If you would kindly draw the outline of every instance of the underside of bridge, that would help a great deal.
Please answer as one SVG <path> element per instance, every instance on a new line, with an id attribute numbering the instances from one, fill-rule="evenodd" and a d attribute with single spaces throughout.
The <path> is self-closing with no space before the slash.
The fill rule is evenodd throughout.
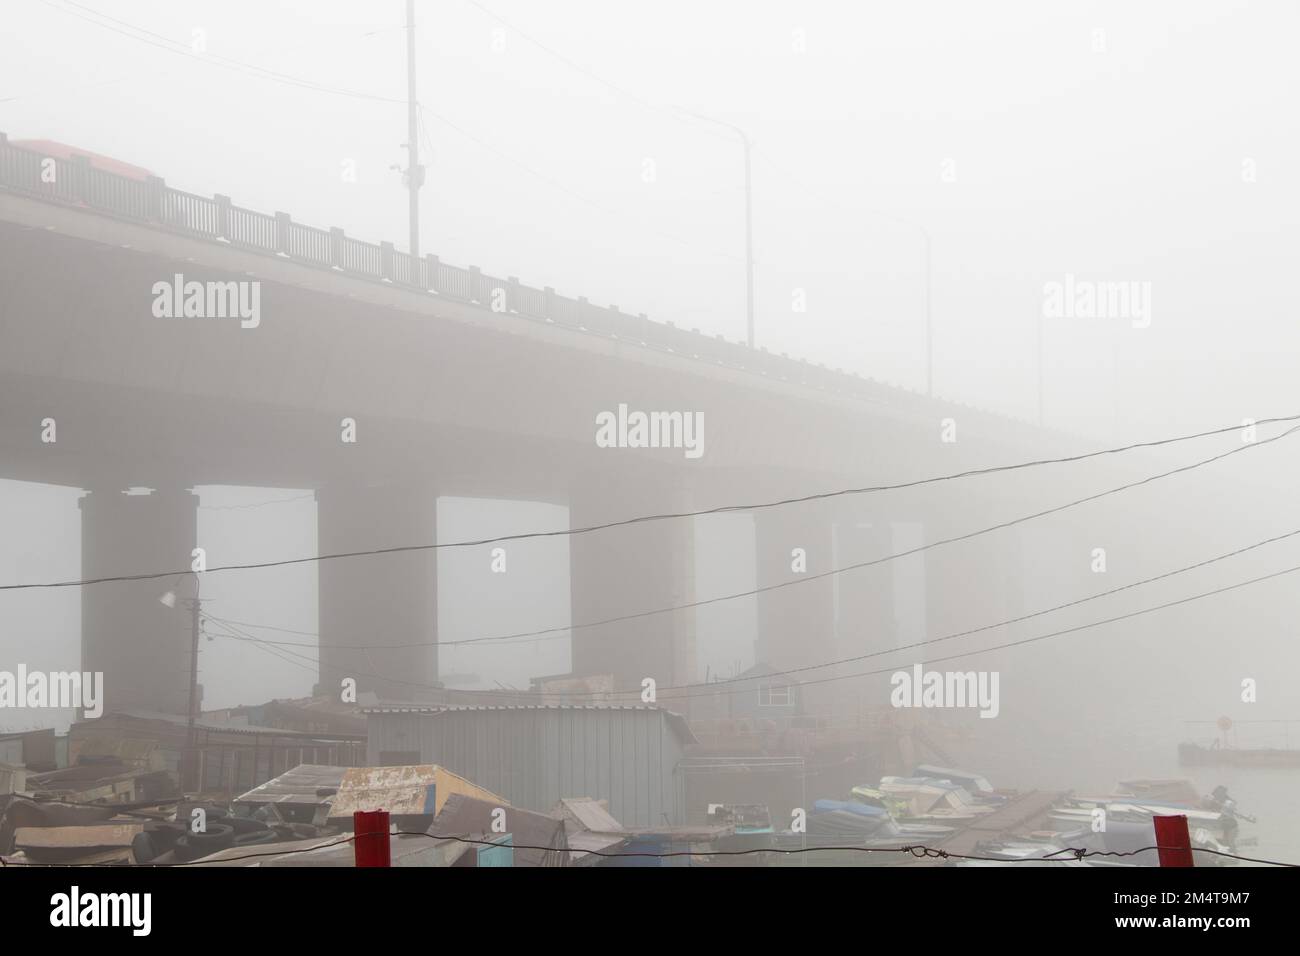
<path id="1" fill-rule="evenodd" d="M 0 275 L 6 287 L 0 378 L 0 477 L 83 488 L 83 565 L 87 578 L 188 568 L 196 541 L 193 487 L 210 483 L 315 489 L 320 555 L 415 547 L 412 551 L 319 561 L 320 687 L 333 692 L 347 678 L 387 699 L 420 700 L 438 686 L 437 567 L 437 497 L 454 495 L 567 505 L 573 531 L 644 515 L 672 514 L 863 485 L 1005 461 L 1017 452 L 981 412 L 947 409 L 905 393 L 868 403 L 595 337 L 516 320 L 219 246 L 166 235 L 163 255 L 150 231 L 61 209 L 60 230 L 0 221 Z M 921 499 L 848 497 L 752 512 L 758 629 L 754 657 L 770 667 L 866 654 L 918 639 L 975 608 L 990 619 L 1020 604 L 1014 529 L 974 577 L 960 558 L 935 551 L 841 574 L 828 572 L 973 527 L 997 510 L 972 493 L 944 512 Z M 612 675 L 621 690 L 699 680 L 696 616 L 696 584 L 693 519 L 678 518 L 575 534 L 569 538 L 569 578 L 574 676 Z M 82 665 L 107 673 L 107 707 L 184 712 L 189 629 L 157 603 L 165 579 L 85 590 Z M 182 270 L 188 279 L 261 282 L 262 319 L 254 330 L 233 321 L 156 318 L 149 290 Z M 595 442 L 597 416 L 624 404 L 634 409 L 700 412 L 705 454 L 689 458 L 681 448 L 606 448 Z M 813 708 L 843 707 L 858 693 L 856 681 L 817 681 L 844 669 L 808 673 Z M 940 441 L 943 411 L 961 421 L 961 442 Z M 41 421 L 57 420 L 58 442 L 41 442 Z M 129 486 L 156 489 L 152 495 L 120 495 Z"/>

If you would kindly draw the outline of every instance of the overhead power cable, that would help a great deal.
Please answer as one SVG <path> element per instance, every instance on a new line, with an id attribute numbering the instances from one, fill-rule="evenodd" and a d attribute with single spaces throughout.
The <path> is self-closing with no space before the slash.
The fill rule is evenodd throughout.
<path id="1" fill-rule="evenodd" d="M 422 691 L 433 691 L 445 689 L 433 684 L 366 671 L 330 665 L 316 659 L 312 659 L 298 652 L 272 646 L 266 641 L 250 634 L 226 621 L 205 615 L 205 620 L 212 620 L 233 633 L 219 633 L 214 636 L 251 644 L 258 649 L 271 653 L 277 650 L 284 654 L 292 654 L 293 658 L 279 657 L 284 661 L 301 666 L 307 665 L 323 678 L 328 670 L 332 675 L 348 678 L 368 678 Z M 527 691 L 474 691 L 473 694 L 486 694 L 518 700 L 529 695 Z M 365 652 L 368 648 L 356 648 Z"/>
<path id="2" fill-rule="evenodd" d="M 216 511 L 247 510 L 273 505 L 295 502 L 315 498 L 315 492 L 309 492 L 305 494 L 290 497 L 286 497 L 244 504 L 215 506 L 199 505 L 199 510 Z"/>
<path id="3" fill-rule="evenodd" d="M 971 649 L 914 663 L 929 665 L 1031 644 L 1120 622 L 1208 598 L 1295 573 L 1300 570 L 1300 564 L 1229 585 L 1126 613 L 1030 637 L 989 646 Z M 799 687 L 896 672 L 898 665 L 880 669 L 799 681 Z M 863 655 L 859 659 L 891 654 L 935 641 L 927 641 L 905 647 L 884 649 Z M 689 698 L 705 694 L 687 693 L 665 696 L 658 695 L 660 700 Z M 710 685 L 694 684 L 665 688 L 671 690 L 706 688 Z M 753 688 L 734 688 L 719 692 L 725 695 L 741 692 L 752 692 Z"/>
<path id="4" fill-rule="evenodd" d="M 1008 619 L 908 645 L 899 646 L 893 650 L 905 650 L 968 636 L 1034 619 L 1203 568 L 1266 546 L 1300 535 L 1300 529 L 1295 529 L 1189 565 L 1067 602 Z M 329 644 L 330 648 L 384 650 L 432 646 L 457 646 L 486 639 L 478 639 L 386 644 Z M 869 655 L 860 655 L 791 669 L 765 673 L 761 679 L 773 676 L 782 676 L 856 662 Z M 250 622 L 236 621 L 211 616 L 204 612 L 206 617 L 224 626 L 237 626 L 277 631 L 319 638 L 319 633 L 293 630 Z M 268 644 L 283 647 L 318 648 L 320 641 L 302 642 L 252 638 Z M 738 677 L 718 680 L 692 686 L 716 687 L 721 684 L 759 679 Z M 506 641 L 508 636 L 493 640 Z M 583 625 L 571 625 L 575 629 Z"/>
<path id="5" fill-rule="evenodd" d="M 210 53 L 198 54 L 181 42 L 100 12 L 70 0 L 63 0 L 69 6 L 58 6 L 50 0 L 39 0 L 46 5 L 113 32 L 174 54 L 255 77 L 311 91 L 376 102 L 406 105 L 406 99 L 327 85 L 231 58 Z M 421 104 L 417 104 L 418 109 L 482 148 L 511 163 L 566 194 L 615 217 L 627 218 L 627 214 L 590 197 L 541 172 L 471 132 L 459 124 Z M 695 247 L 694 240 L 656 228 L 650 228 L 651 232 L 680 244 Z M 710 254 L 739 261 L 744 258 L 723 250 L 709 250 Z M 76 7 L 102 19 L 95 19 L 68 7 Z"/>
<path id="6" fill-rule="evenodd" d="M 185 56 L 200 62 L 300 88 L 350 98 L 405 105 L 405 99 L 326 85 L 228 57 L 210 53 L 198 53 L 182 42 L 111 16 L 70 0 L 63 0 L 68 6 L 60 6 L 48 0 L 41 0 L 46 6 L 118 34 L 180 56 Z M 85 11 L 93 16 L 89 16 L 69 7 Z"/>
<path id="7" fill-rule="evenodd" d="M 851 663 L 919 648 L 1030 619 L 1211 564 L 1300 533 L 1300 529 L 1173 571 L 1103 593 L 1031 614 L 960 632 L 896 647 L 886 648 L 839 660 L 774 671 L 752 678 L 739 677 L 713 682 L 697 682 L 657 688 L 656 702 L 722 694 L 752 693 L 753 687 L 734 687 L 718 690 L 720 685 L 748 683 Z M 1233 591 L 1300 571 L 1298 565 L 1239 582 L 1134 611 L 1026 638 L 985 647 L 970 649 L 918 663 L 931 664 L 1026 645 L 1115 623 Z M 798 681 L 799 687 L 896 672 L 898 664 L 886 668 Z M 424 690 L 446 690 L 434 685 L 372 673 L 366 674 L 330 668 L 346 676 L 363 676 Z M 515 699 L 526 696 L 525 692 L 500 692 L 488 690 L 463 692 L 481 697 L 503 696 Z M 591 691 L 562 693 L 565 698 L 606 698 L 617 694 Z M 265 642 L 242 631 L 245 640 L 260 644 Z M 224 626 L 230 627 L 230 623 L 214 618 Z"/>
<path id="8" fill-rule="evenodd" d="M 511 534 L 466 541 L 386 547 L 253 563 L 224 565 L 206 569 L 204 573 L 263 569 L 358 557 L 464 548 L 522 540 L 565 537 L 652 522 L 727 513 L 756 511 L 832 498 L 905 489 L 976 476 L 996 474 L 1052 464 L 1070 463 L 1142 448 L 1151 448 L 1239 430 L 1240 424 L 1177 437 L 1131 444 L 1072 456 L 977 469 L 899 483 L 847 489 L 765 502 L 729 505 L 693 511 L 652 514 L 575 528 Z M 1010 521 L 852 567 L 867 566 L 1028 521 L 1180 473 L 1190 471 L 1248 449 L 1266 445 L 1293 434 L 1300 426 L 1295 426 L 1275 436 L 1242 445 L 1218 455 Z M 0 591 L 76 587 L 105 583 L 149 580 L 194 572 L 174 569 L 130 575 L 113 575 L 56 582 L 0 585 Z M 1260 425 L 1300 420 L 1300 415 L 1260 419 L 1253 424 Z M 775 589 L 817 579 L 818 575 L 809 576 L 769 587 Z M 681 606 L 688 608 L 731 598 L 730 596 Z M 581 626 L 594 626 L 626 618 L 616 618 Z M 665 613 L 675 608 L 665 608 L 640 614 Z M 833 572 L 821 572 L 822 578 Z"/>

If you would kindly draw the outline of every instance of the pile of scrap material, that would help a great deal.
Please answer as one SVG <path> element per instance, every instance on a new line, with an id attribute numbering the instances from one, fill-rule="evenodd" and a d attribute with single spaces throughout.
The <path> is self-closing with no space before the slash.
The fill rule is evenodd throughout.
<path id="1" fill-rule="evenodd" d="M 76 765 L 46 772 L 26 775 L 25 792 L 38 799 L 53 800 L 79 804 L 104 803 L 112 804 L 135 803 L 173 798 L 180 796 L 175 777 L 164 770 L 149 769 L 115 757 L 85 758 Z"/>
<path id="2" fill-rule="evenodd" d="M 775 849 L 811 854 L 817 864 L 852 866 L 890 864 L 910 861 L 913 857 L 883 852 L 906 846 L 938 846 L 977 822 L 996 817 L 1009 798 L 1007 794 L 996 792 L 984 777 L 964 771 L 921 764 L 910 777 L 883 776 L 877 785 L 853 787 L 846 799 L 817 799 L 809 810 L 803 832 L 792 828 L 779 833 L 773 843 Z"/>
<path id="3" fill-rule="evenodd" d="M 348 768 L 327 765 L 301 764 L 235 798 L 231 806 L 236 812 L 246 811 L 248 815 L 267 821 L 321 825 L 328 817 L 332 801 L 338 792 Z"/>
<path id="4" fill-rule="evenodd" d="M 57 802 L 39 802 L 28 797 L 10 795 L 0 798 L 0 855 L 8 862 L 59 863 L 130 862 L 130 845 L 140 825 L 139 819 L 121 818 L 113 807 L 83 806 Z"/>
<path id="5" fill-rule="evenodd" d="M 970 791 L 967 787 L 947 776 L 933 776 L 925 774 L 925 768 L 919 768 L 913 777 L 886 776 L 881 779 L 878 790 L 887 798 L 902 806 L 903 810 L 899 818 L 902 822 L 950 824 L 968 823 L 979 817 L 993 814 L 1006 797 L 995 793 L 991 789 Z M 984 778 L 968 777 L 970 781 Z"/>
<path id="6" fill-rule="evenodd" d="M 6 859 L 10 863 L 28 863 L 52 865 L 69 865 L 130 864 L 134 862 L 133 844 L 143 830 L 143 824 L 136 822 L 116 822 L 97 825 L 58 827 L 26 827 L 16 829 L 14 844 L 17 852 Z"/>
<path id="7" fill-rule="evenodd" d="M 583 797 L 561 799 L 549 813 L 565 823 L 570 850 L 568 866 L 629 867 L 755 865 L 762 862 L 762 854 L 748 851 L 770 848 L 773 835 L 767 807 L 754 805 L 741 806 L 713 805 L 705 825 L 624 826 L 609 813 L 607 801 Z"/>
<path id="8" fill-rule="evenodd" d="M 243 867 L 260 868 L 299 867 L 337 867 L 350 868 L 355 866 L 355 852 L 352 842 L 343 836 L 336 835 L 279 843 L 255 853 L 236 848 L 220 851 L 201 860 L 203 867 Z M 401 833 L 393 823 L 390 827 L 390 854 L 392 867 L 446 867 L 454 865 L 465 852 L 464 844 L 451 841 L 435 841 L 422 834 Z"/>
<path id="9" fill-rule="evenodd" d="M 1238 818 L 1251 820 L 1239 812 L 1223 787 L 1208 797 L 1198 798 L 1190 782 L 1181 780 L 1135 780 L 1119 783 L 1110 795 L 1084 796 L 1061 792 L 1035 791 L 1010 796 L 998 813 L 975 820 L 939 847 L 954 856 L 965 855 L 1002 860 L 1039 860 L 1041 865 L 1102 866 L 1159 866 L 1153 819 L 1155 815 L 1186 815 L 1192 847 L 1224 853 L 1236 850 Z M 1231 865 L 1232 861 L 1212 853 L 1194 854 L 1197 866 Z M 965 860 L 955 865 L 986 865 L 983 860 Z M 1087 854 L 1123 854 L 1104 856 Z"/>
<path id="10" fill-rule="evenodd" d="M 0 855 L 8 862 L 44 865 L 69 864 L 159 865 L 195 860 L 231 846 L 250 846 L 321 835 L 321 829 L 295 824 L 271 825 L 258 819 L 233 817 L 222 805 L 175 802 L 145 805 L 83 805 L 10 796 L 0 807 Z"/>
<path id="11" fill-rule="evenodd" d="M 482 800 L 462 794 L 450 794 L 426 829 L 407 830 L 390 816 L 390 854 L 392 867 L 468 867 L 567 866 L 571 850 L 566 839 L 566 821 L 558 816 L 517 809 L 504 802 Z M 355 849 L 346 834 L 278 844 L 255 856 L 231 848 L 202 859 L 203 865 L 254 867 L 354 867 Z M 402 813 L 401 817 L 410 818 L 426 814 Z"/>
<path id="12" fill-rule="evenodd" d="M 866 794 L 877 792 L 874 788 L 856 788 L 848 801 L 817 799 L 806 817 L 806 830 L 802 833 L 791 829 L 782 831 L 772 845 L 783 850 L 818 848 L 828 852 L 815 857 L 818 862 L 831 862 L 849 865 L 873 864 L 893 862 L 881 854 L 836 853 L 834 848 L 881 849 L 925 843 L 944 838 L 954 832 L 954 826 L 910 821 L 904 816 L 896 816 L 886 804 Z"/>
<path id="13" fill-rule="evenodd" d="M 136 863 L 164 865 L 197 861 L 227 850 L 257 853 L 268 845 L 338 835 L 338 830 L 324 826 L 284 821 L 273 812 L 261 813 L 233 812 L 220 804 L 179 804 L 173 817 L 146 827 L 146 832 L 137 844 Z"/>
<path id="14" fill-rule="evenodd" d="M 130 766 L 111 758 L 93 759 L 70 768 L 28 776 L 26 793 L 0 795 L 0 856 L 17 863 L 42 864 L 92 863 L 155 865 L 259 858 L 271 844 L 306 844 L 314 865 L 350 865 L 352 851 L 348 845 L 354 811 L 389 810 L 395 828 L 422 833 L 438 820 L 455 831 L 460 840 L 438 840 L 436 850 L 425 853 L 436 842 L 424 837 L 402 850 L 407 865 L 449 865 L 465 855 L 466 841 L 484 836 L 488 852 L 474 852 L 474 862 L 454 865 L 501 865 L 502 849 L 493 850 L 496 831 L 493 812 L 506 807 L 521 850 L 507 854 L 522 865 L 564 865 L 569 853 L 562 819 L 513 809 L 507 801 L 436 765 L 352 768 L 302 764 L 238 797 L 229 804 L 181 799 L 169 775 Z M 343 846 L 344 853 L 326 853 L 326 847 Z M 536 839 L 541 851 L 524 849 Z"/>
<path id="15" fill-rule="evenodd" d="M 1067 796 L 1048 812 L 1048 826 L 1058 832 L 1062 841 L 1087 849 L 1132 854 L 1124 860 L 1133 865 L 1158 866 L 1158 852 L 1151 848 L 1155 843 L 1153 816 L 1186 816 L 1192 848 L 1215 852 L 1194 855 L 1197 866 L 1232 865 L 1235 861 L 1217 854 L 1236 852 L 1237 847 L 1254 841 L 1240 835 L 1240 821 L 1256 822 L 1241 812 L 1224 787 L 1219 787 L 1209 796 L 1199 798 L 1190 781 L 1181 780 L 1121 781 L 1111 794 L 1099 796 Z"/>
<path id="16" fill-rule="evenodd" d="M 461 795 L 488 802 L 497 807 L 511 806 L 506 800 L 437 764 L 348 768 L 344 773 L 337 792 L 330 800 L 329 820 L 335 825 L 346 829 L 351 827 L 354 812 L 383 809 L 389 812 L 390 818 L 404 830 L 425 830 L 452 796 Z"/>
<path id="17" fill-rule="evenodd" d="M 811 838 L 826 838 L 831 842 L 860 842 L 870 836 L 877 835 L 883 830 L 889 831 L 893 822 L 887 810 L 857 801 L 840 801 L 820 799 L 815 801 L 807 820 L 807 832 Z"/>
<path id="18" fill-rule="evenodd" d="M 561 867 L 569 865 L 570 851 L 564 819 L 548 814 L 520 809 L 498 800 L 485 800 L 464 794 L 452 794 L 446 800 L 427 831 L 432 838 L 462 843 L 467 859 L 454 865 L 478 865 L 478 860 L 485 851 L 491 851 L 492 836 L 510 835 L 513 861 L 511 865 L 518 867 Z"/>
<path id="19" fill-rule="evenodd" d="M 987 861 L 1036 861 L 1025 865 L 1059 866 L 1077 866 L 1082 864 L 1068 851 L 1072 845 L 1062 835 L 1044 827 L 1045 815 L 1065 794 L 1058 791 L 1029 791 L 1003 794 L 1003 802 L 994 813 L 980 817 L 938 844 L 937 848 L 950 855 L 950 865 L 998 865 Z"/>
<path id="20" fill-rule="evenodd" d="M 624 849 L 632 835 L 608 811 L 608 801 L 582 797 L 561 799 L 550 811 L 550 815 L 564 821 L 570 853 L 568 862 L 570 866 L 599 866 L 612 854 Z"/>

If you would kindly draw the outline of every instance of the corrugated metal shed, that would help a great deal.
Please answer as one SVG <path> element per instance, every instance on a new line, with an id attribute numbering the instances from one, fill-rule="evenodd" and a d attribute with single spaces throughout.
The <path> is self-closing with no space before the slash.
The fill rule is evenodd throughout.
<path id="1" fill-rule="evenodd" d="M 470 707 L 382 707 L 365 709 L 368 721 L 368 761 L 382 764 L 381 755 L 403 755 L 403 762 L 419 761 L 439 764 L 498 794 L 516 806 L 544 812 L 565 797 L 587 796 L 606 802 L 613 817 L 628 826 L 656 826 L 686 822 L 685 787 L 677 765 L 694 739 L 683 716 L 655 706 L 522 705 Z"/>

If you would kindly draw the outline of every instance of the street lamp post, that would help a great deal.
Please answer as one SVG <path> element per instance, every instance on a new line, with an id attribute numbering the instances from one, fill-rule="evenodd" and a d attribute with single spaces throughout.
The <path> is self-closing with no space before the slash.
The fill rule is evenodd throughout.
<path id="1" fill-rule="evenodd" d="M 181 785 L 184 790 L 196 793 L 202 782 L 197 779 L 197 754 L 196 721 L 199 707 L 198 694 L 198 666 L 199 636 L 202 630 L 199 579 L 195 574 L 195 597 L 184 601 L 190 611 L 191 637 L 187 724 L 187 733 Z M 174 591 L 169 590 L 158 598 L 159 602 L 169 608 L 175 608 L 178 598 Z"/>
<path id="2" fill-rule="evenodd" d="M 186 776 L 189 786 L 193 792 L 198 792 L 202 787 L 197 775 L 196 721 L 198 705 L 198 661 L 201 603 L 197 596 L 189 602 L 191 613 L 191 644 L 186 751 Z"/>

